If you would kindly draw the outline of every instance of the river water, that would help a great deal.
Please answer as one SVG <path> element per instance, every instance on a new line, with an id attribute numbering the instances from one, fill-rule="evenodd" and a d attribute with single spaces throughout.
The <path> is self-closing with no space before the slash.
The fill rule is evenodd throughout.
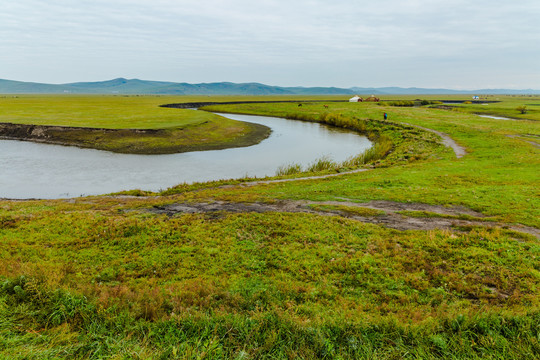
<path id="1" fill-rule="evenodd" d="M 249 147 L 210 151 L 202 151 L 165 155 L 139 155 L 121 154 L 96 150 L 12 140 L 0 140 L 0 198 L 26 199 L 31 198 L 65 198 L 109 193 L 133 189 L 157 191 L 179 184 L 252 176 L 261 177 L 274 175 L 279 166 L 298 162 L 304 166 L 323 156 L 328 156 L 336 161 L 342 161 L 367 149 L 372 145 L 367 138 L 356 133 L 313 123 L 287 120 L 278 118 L 227 114 L 219 114 L 232 119 L 262 124 L 272 128 L 272 135 L 260 143 Z"/>
<path id="2" fill-rule="evenodd" d="M 478 114 L 479 117 L 494 119 L 501 120 L 516 120 L 514 119 L 513 119 L 505 117 L 496 116 L 490 115 L 482 115 Z"/>

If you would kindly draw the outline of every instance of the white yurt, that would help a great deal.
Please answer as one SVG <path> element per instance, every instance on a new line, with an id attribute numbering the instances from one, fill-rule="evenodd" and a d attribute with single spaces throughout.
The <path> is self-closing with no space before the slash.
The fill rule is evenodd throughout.
<path id="1" fill-rule="evenodd" d="M 358 95 L 356 95 L 348 100 L 350 101 L 348 102 L 358 102 L 360 98 Z"/>

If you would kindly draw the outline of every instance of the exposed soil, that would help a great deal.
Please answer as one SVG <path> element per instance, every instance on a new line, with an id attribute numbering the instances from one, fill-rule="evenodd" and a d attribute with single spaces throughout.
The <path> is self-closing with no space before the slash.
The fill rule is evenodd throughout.
<path id="1" fill-rule="evenodd" d="M 389 201 L 373 201 L 366 203 L 358 203 L 347 201 L 330 201 L 324 202 L 302 201 L 278 201 L 274 203 L 237 203 L 216 201 L 209 203 L 179 203 L 162 206 L 156 206 L 148 210 L 149 212 L 171 216 L 184 213 L 202 213 L 220 216 L 219 212 L 240 213 L 257 212 L 255 213 L 276 212 L 308 213 L 326 216 L 340 216 L 363 222 L 377 224 L 399 230 L 425 230 L 444 229 L 458 231 L 476 226 L 489 227 L 500 227 L 519 232 L 530 234 L 540 239 L 540 230 L 532 227 L 481 220 L 485 215 L 460 206 L 454 207 L 416 203 L 401 203 Z M 314 205 L 326 205 L 356 208 L 361 212 L 362 209 L 382 210 L 383 214 L 372 216 L 362 216 L 355 212 L 336 208 L 322 211 L 313 209 Z M 431 217 L 417 217 L 409 216 L 399 213 L 401 211 L 432 212 Z M 446 218 L 441 216 L 465 216 L 479 218 L 472 220 L 453 218 Z M 434 213 L 442 217 L 433 216 Z"/>
<path id="2" fill-rule="evenodd" d="M 121 133 L 127 135 L 149 134 L 156 135 L 162 133 L 162 130 L 150 129 L 118 129 L 92 128 L 61 126 L 33 125 L 26 124 L 0 123 L 0 138 L 6 139 L 29 140 L 39 142 L 43 142 L 66 145 L 66 141 L 62 141 L 62 137 L 57 135 L 60 133 L 70 134 L 85 133 L 91 133 L 97 136 L 109 133 Z"/>

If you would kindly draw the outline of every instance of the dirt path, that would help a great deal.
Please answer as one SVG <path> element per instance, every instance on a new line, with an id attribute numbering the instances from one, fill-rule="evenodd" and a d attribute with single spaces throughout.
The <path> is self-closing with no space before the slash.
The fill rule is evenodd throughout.
<path id="1" fill-rule="evenodd" d="M 432 129 L 427 128 L 409 123 L 401 122 L 402 124 L 420 129 L 426 131 L 433 133 L 441 137 L 443 145 L 452 148 L 457 158 L 461 158 L 467 153 L 465 148 L 457 144 L 448 134 Z"/>
<path id="2" fill-rule="evenodd" d="M 330 201 L 324 202 L 302 201 L 278 201 L 274 203 L 237 203 L 217 201 L 210 203 L 179 203 L 162 206 L 157 206 L 148 210 L 149 212 L 171 216 L 184 213 L 204 213 L 219 216 L 219 212 L 243 213 L 252 212 L 261 213 L 274 212 L 308 213 L 326 216 L 339 216 L 349 218 L 357 221 L 376 224 L 399 230 L 424 230 L 445 229 L 454 231 L 465 230 L 471 226 L 494 227 L 500 227 L 532 235 L 540 240 L 540 230 L 532 227 L 482 220 L 485 215 L 463 207 L 446 207 L 442 206 L 416 203 L 402 203 L 387 201 L 373 201 L 366 203 L 358 203 L 347 201 Z M 402 211 L 430 212 L 429 217 L 420 217 L 408 216 Z M 474 218 L 470 220 L 457 217 L 471 217 Z M 374 214 L 373 209 L 380 212 Z M 320 206 L 326 206 L 323 211 Z"/>
<path id="3" fill-rule="evenodd" d="M 523 137 L 538 137 L 534 135 L 530 135 L 524 134 L 526 135 L 521 135 L 521 138 L 520 135 L 505 135 L 510 138 L 514 138 L 525 142 L 528 143 L 537 148 L 540 148 L 540 144 L 534 141 L 529 141 L 522 138 Z"/>
<path id="4" fill-rule="evenodd" d="M 368 171 L 371 169 L 357 169 L 353 170 L 344 172 L 316 176 L 312 176 L 296 178 L 284 179 L 272 180 L 268 180 L 254 181 L 241 183 L 237 185 L 228 185 L 220 186 L 220 188 L 232 188 L 238 186 L 254 186 L 264 184 L 269 184 L 290 182 L 306 180 L 312 180 L 323 179 L 340 176 L 358 173 Z"/>

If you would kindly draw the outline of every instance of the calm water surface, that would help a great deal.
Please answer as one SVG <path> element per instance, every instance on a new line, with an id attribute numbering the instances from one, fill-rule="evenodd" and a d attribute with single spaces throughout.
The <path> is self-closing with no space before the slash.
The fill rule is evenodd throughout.
<path id="1" fill-rule="evenodd" d="M 238 178 L 246 175 L 261 177 L 274 174 L 279 166 L 294 163 L 299 163 L 305 166 L 322 156 L 329 156 L 336 161 L 342 161 L 367 149 L 372 145 L 367 138 L 354 133 L 313 123 L 286 120 L 278 118 L 225 114 L 220 114 L 233 119 L 263 124 L 273 129 L 271 136 L 257 145 L 242 148 L 163 155 L 133 155 L 79 148 L 10 140 L 0 140 L 0 198 L 62 198 L 101 194 L 132 189 L 139 189 L 156 191 L 179 184 L 222 179 Z"/>
<path id="2" fill-rule="evenodd" d="M 505 117 L 496 116 L 490 115 L 480 115 L 480 114 L 478 115 L 479 117 L 488 118 L 500 120 L 514 120 L 516 119 L 512 119 Z"/>

